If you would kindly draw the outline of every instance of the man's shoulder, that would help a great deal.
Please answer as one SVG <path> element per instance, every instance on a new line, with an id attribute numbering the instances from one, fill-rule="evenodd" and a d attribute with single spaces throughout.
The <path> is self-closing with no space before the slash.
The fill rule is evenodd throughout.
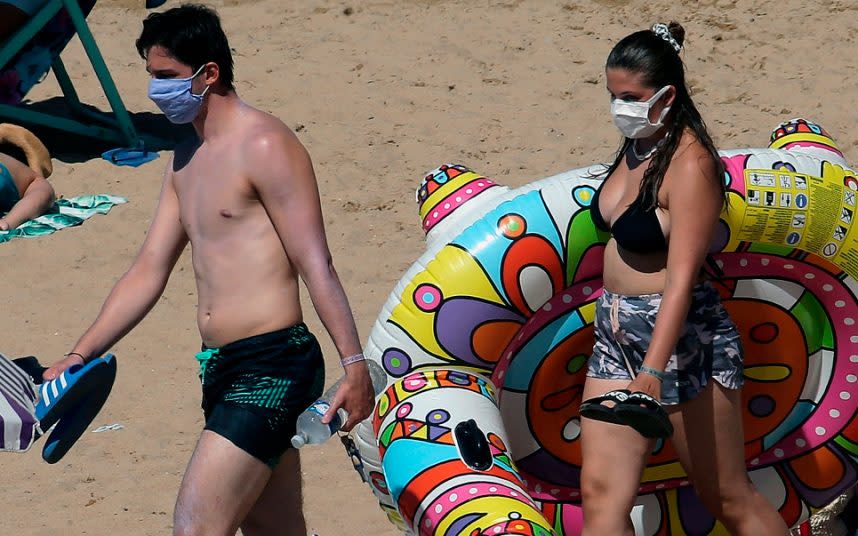
<path id="1" fill-rule="evenodd" d="M 242 140 L 236 140 L 234 145 L 241 155 L 241 165 L 252 183 L 268 184 L 288 182 L 296 177 L 312 176 L 312 164 L 308 152 L 296 135 L 283 121 L 273 115 L 254 109 L 252 114 L 248 114 L 247 121 L 240 129 Z"/>
<path id="2" fill-rule="evenodd" d="M 254 109 L 241 141 L 244 154 L 264 156 L 272 151 L 290 153 L 294 151 L 303 151 L 304 147 L 292 129 L 287 126 L 282 120 L 266 112 Z"/>

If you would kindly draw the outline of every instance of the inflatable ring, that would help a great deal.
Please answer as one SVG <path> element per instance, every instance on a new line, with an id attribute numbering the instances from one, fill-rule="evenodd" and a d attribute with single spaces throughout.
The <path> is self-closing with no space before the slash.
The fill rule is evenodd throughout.
<path id="1" fill-rule="evenodd" d="M 443 165 L 425 177 L 417 195 L 428 247 L 395 287 L 370 335 L 365 354 L 381 364 L 390 377 L 370 420 L 360 424 L 353 436 L 364 476 L 392 521 L 410 534 L 444 536 L 579 534 L 581 525 L 579 415 L 587 359 L 592 349 L 595 302 L 601 291 L 602 252 L 609 235 L 594 228 L 589 209 L 602 166 L 577 169 L 510 190 L 460 165 Z M 743 409 L 747 469 L 757 488 L 777 507 L 789 526 L 798 525 L 858 482 L 858 329 L 858 225 L 853 224 L 858 180 L 827 133 L 811 121 L 793 120 L 778 126 L 767 149 L 721 151 L 729 199 L 712 250 L 724 276 L 715 283 L 741 334 L 746 352 Z M 669 441 L 657 443 L 645 471 L 638 501 L 642 517 L 637 528 L 640 535 L 727 534 L 698 501 Z"/>

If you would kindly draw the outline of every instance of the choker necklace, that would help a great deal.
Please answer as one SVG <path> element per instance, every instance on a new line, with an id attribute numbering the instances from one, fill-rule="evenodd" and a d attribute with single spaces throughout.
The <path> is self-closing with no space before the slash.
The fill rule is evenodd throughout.
<path id="1" fill-rule="evenodd" d="M 646 152 L 642 154 L 638 152 L 637 147 L 637 139 L 633 140 L 631 145 L 632 151 L 634 155 L 639 161 L 643 161 L 648 159 L 655 154 L 655 153 L 664 143 L 667 137 L 664 137 L 657 142 L 653 147 Z"/>

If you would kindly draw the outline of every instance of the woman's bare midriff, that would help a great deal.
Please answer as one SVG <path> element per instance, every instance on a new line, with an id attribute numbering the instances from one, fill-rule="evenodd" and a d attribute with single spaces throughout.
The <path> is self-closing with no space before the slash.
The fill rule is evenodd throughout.
<path id="1" fill-rule="evenodd" d="M 638 295 L 660 293 L 664 291 L 666 276 L 667 251 L 645 254 L 633 253 L 620 248 L 612 237 L 606 245 L 604 256 L 603 279 L 604 288 L 613 293 L 623 295 Z"/>
<path id="2" fill-rule="evenodd" d="M 642 254 L 634 253 L 624 250 L 617 245 L 616 241 L 612 237 L 606 245 L 604 257 L 603 278 L 603 286 L 612 293 L 620 295 L 634 296 L 650 294 L 660 294 L 664 292 L 667 272 L 666 268 L 667 258 L 667 251 L 648 254 Z M 702 270 L 697 282 L 701 283 L 707 278 Z"/>

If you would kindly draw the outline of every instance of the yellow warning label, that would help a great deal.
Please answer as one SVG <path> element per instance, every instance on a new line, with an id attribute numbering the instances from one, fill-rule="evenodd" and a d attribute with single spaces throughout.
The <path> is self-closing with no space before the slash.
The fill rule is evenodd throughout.
<path id="1" fill-rule="evenodd" d="M 790 246 L 821 256 L 833 262 L 850 274 L 858 274 L 858 232 L 853 222 L 856 208 L 857 180 L 846 181 L 844 171 L 838 167 L 827 165 L 822 177 L 782 170 L 750 169 L 745 170 L 746 208 L 742 224 L 738 234 L 738 240 Z"/>

